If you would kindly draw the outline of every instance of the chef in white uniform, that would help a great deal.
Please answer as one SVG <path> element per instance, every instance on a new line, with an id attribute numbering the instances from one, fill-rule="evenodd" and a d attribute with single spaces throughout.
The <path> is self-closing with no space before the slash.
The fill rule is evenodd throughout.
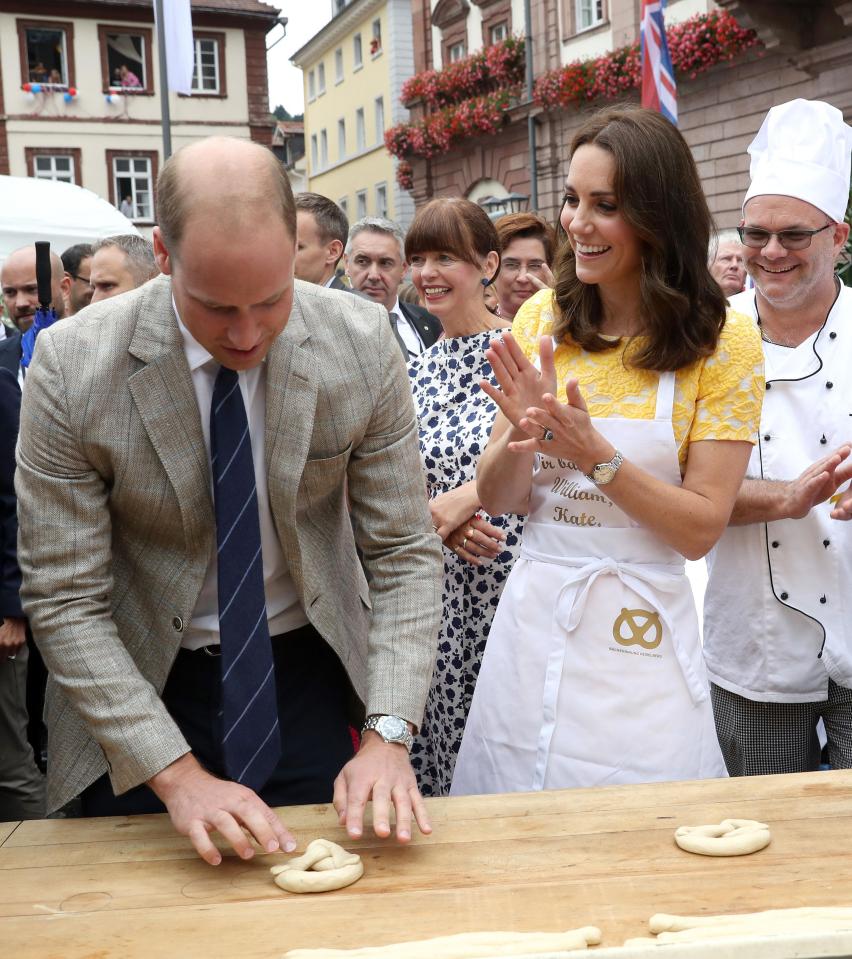
<path id="1" fill-rule="evenodd" d="M 689 149 L 674 126 L 650 111 L 613 108 L 589 119 L 574 138 L 562 219 L 574 256 L 562 258 L 556 292 L 572 284 L 599 305 L 591 322 L 611 346 L 590 350 L 570 325 L 579 310 L 564 310 L 550 290 L 530 300 L 515 319 L 514 333 L 487 353 L 501 390 L 481 384 L 501 408 L 477 474 L 481 502 L 501 513 L 511 505 L 528 514 L 520 556 L 507 581 L 488 640 L 456 766 L 451 794 L 488 793 L 725 776 L 725 766 L 717 741 L 692 592 L 684 570 L 684 556 L 702 556 L 724 530 L 746 466 L 759 419 L 762 371 L 758 336 L 746 317 L 725 317 L 725 299 L 707 271 L 705 253 L 711 221 Z M 711 334 L 705 352 L 664 364 L 652 335 L 654 307 L 641 297 L 642 280 L 663 286 L 672 275 L 683 276 L 683 309 L 670 313 L 661 335 L 685 343 L 703 321 Z M 710 413 L 707 399 L 714 368 L 734 363 L 736 398 L 716 408 L 737 410 L 750 424 L 743 430 Z M 526 342 L 540 348 L 540 374 L 519 345 L 536 308 L 547 302 Z M 653 359 L 636 378 L 630 348 L 638 342 L 655 345 Z M 638 234 L 661 235 L 664 247 L 655 263 Z M 713 420 L 712 433 L 699 433 L 705 420 Z M 630 207 L 634 196 L 642 196 L 641 209 Z"/>
<path id="2" fill-rule="evenodd" d="M 754 775 L 812 770 L 819 766 L 818 720 L 824 721 L 831 767 L 852 767 L 852 523 L 852 455 L 852 291 L 837 280 L 834 266 L 850 232 L 843 221 L 849 197 L 852 130 L 835 107 L 819 101 L 795 100 L 771 109 L 750 148 L 752 183 L 745 197 L 741 232 L 747 268 L 755 287 L 731 298 L 731 307 L 754 316 L 764 343 L 766 386 L 759 441 L 754 451 L 728 529 L 709 558 L 710 576 L 705 599 L 704 641 L 719 739 L 730 775 Z"/>

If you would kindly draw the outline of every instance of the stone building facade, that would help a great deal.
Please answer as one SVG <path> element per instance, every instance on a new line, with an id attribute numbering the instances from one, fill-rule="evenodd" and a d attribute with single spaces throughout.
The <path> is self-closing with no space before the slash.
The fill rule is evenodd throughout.
<path id="1" fill-rule="evenodd" d="M 754 0 L 718 0 L 718 6 L 730 11 L 742 26 L 755 29 L 763 45 L 694 78 L 678 78 L 679 127 L 693 151 L 713 213 L 720 228 L 732 227 L 738 222 L 740 205 L 748 183 L 748 146 L 770 106 L 798 97 L 827 100 L 852 120 L 852 3 L 847 0 L 791 0 L 783 4 Z M 510 112 L 509 121 L 496 135 L 477 137 L 446 154 L 428 160 L 412 160 L 415 204 L 419 205 L 434 196 L 461 195 L 479 199 L 486 183 L 488 192 L 531 194 L 527 118 L 532 109 L 536 122 L 539 210 L 550 219 L 558 215 L 567 167 L 567 145 L 588 112 L 606 104 L 598 100 L 583 106 L 548 111 L 520 104 Z M 640 0 L 531 0 L 535 76 L 566 63 L 630 43 L 639 35 Z M 459 23 L 463 15 L 469 22 L 476 7 L 478 23 L 501 14 L 511 20 L 511 33 L 524 31 L 510 0 L 412 0 L 416 71 L 441 67 L 438 51 L 448 30 L 451 37 L 460 35 Z M 712 0 L 670 0 L 666 12 L 667 26 L 716 8 Z M 577 28 L 580 17 L 588 18 L 589 9 L 599 22 Z M 638 93 L 625 99 L 638 102 Z M 436 29 L 436 14 L 443 27 Z"/>
<path id="2" fill-rule="evenodd" d="M 0 0 L 0 174 L 62 180 L 88 188 L 118 206 L 129 196 L 133 220 L 143 232 L 149 232 L 154 221 L 156 177 L 163 160 L 159 64 L 152 0 Z M 195 61 L 192 96 L 169 94 L 173 150 L 209 135 L 227 135 L 271 145 L 272 129 L 268 107 L 266 35 L 279 25 L 278 9 L 259 0 L 191 0 Z M 121 65 L 130 70 L 133 79 L 120 80 Z"/>

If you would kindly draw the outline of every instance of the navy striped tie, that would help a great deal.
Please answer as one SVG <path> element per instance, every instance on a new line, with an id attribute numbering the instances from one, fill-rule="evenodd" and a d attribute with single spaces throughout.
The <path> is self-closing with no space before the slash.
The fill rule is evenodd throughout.
<path id="1" fill-rule="evenodd" d="M 221 367 L 215 383 L 211 411 L 211 447 L 218 548 L 218 595 L 222 670 L 223 750 L 227 776 L 256 790 L 266 784 L 281 754 L 274 666 L 266 610 L 256 484 L 249 428 L 237 372 Z"/>

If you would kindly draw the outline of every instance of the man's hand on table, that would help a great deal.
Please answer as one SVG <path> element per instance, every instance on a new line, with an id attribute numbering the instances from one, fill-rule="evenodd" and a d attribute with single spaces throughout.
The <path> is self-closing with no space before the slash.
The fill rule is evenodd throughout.
<path id="1" fill-rule="evenodd" d="M 373 827 L 377 836 L 384 838 L 390 835 L 390 806 L 395 810 L 397 840 L 403 844 L 411 838 L 412 813 L 422 834 L 428 834 L 432 831 L 423 800 L 419 793 L 407 751 L 402 744 L 387 743 L 374 731 L 365 731 L 359 752 L 343 768 L 335 782 L 333 802 L 341 823 L 352 840 L 362 837 L 364 811 L 369 798 L 373 800 Z"/>
<path id="2" fill-rule="evenodd" d="M 147 783 L 164 804 L 177 831 L 188 837 L 201 858 L 212 865 L 218 865 L 223 857 L 208 834 L 217 830 L 243 860 L 255 855 L 251 837 L 266 852 L 295 851 L 296 843 L 292 835 L 280 821 L 274 811 L 247 787 L 211 776 L 189 752 L 154 776 Z"/>

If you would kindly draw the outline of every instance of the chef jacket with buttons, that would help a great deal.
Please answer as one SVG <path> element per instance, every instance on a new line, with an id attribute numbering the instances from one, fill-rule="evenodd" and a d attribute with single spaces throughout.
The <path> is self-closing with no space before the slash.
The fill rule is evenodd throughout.
<path id="1" fill-rule="evenodd" d="M 767 702 L 814 702 L 827 700 L 828 679 L 852 688 L 852 522 L 831 520 L 832 500 L 813 507 L 805 518 L 729 527 L 708 557 L 709 579 L 705 600 L 704 636 L 705 656 L 711 680 L 721 687 L 752 700 Z M 748 464 L 747 478 L 780 481 L 795 479 L 811 464 L 852 439 L 852 289 L 843 286 L 822 328 L 795 349 L 764 343 L 766 384 L 759 439 Z M 730 298 L 731 307 L 758 320 L 753 289 Z M 843 484 L 840 492 L 850 496 L 849 484 Z"/>

